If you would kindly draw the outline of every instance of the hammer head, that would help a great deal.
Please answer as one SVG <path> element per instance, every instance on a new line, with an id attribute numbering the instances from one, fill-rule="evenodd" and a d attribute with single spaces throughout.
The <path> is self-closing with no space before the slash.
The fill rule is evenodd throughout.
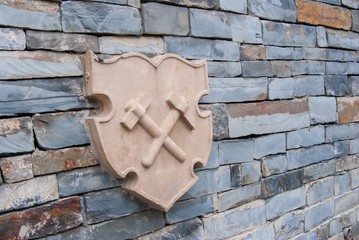
<path id="1" fill-rule="evenodd" d="M 170 107 L 179 111 L 191 130 L 194 130 L 195 128 L 195 118 L 193 114 L 189 108 L 189 105 L 187 101 L 182 97 L 173 91 L 172 90 L 167 100 L 167 102 Z"/>
<path id="2" fill-rule="evenodd" d="M 145 113 L 147 108 L 149 107 L 151 100 L 150 98 L 146 97 L 146 95 L 142 93 L 141 94 L 140 93 L 136 99 L 137 100 L 130 100 L 126 105 L 125 109 L 126 113 L 122 120 L 121 119 L 121 124 L 125 127 L 130 130 L 134 128 L 134 127 L 142 117 Z"/>

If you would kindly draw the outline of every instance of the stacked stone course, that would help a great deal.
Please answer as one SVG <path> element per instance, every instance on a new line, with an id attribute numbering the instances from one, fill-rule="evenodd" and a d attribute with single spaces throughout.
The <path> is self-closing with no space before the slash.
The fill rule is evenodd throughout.
<path id="1" fill-rule="evenodd" d="M 49 240 L 72 239 L 241 239 L 359 239 L 359 0 L 92 0 L 0 0 L 0 239 L 44 239 Z M 157 211 L 129 195 L 121 186 L 122 180 L 113 178 L 100 168 L 98 159 L 92 149 L 84 118 L 98 109 L 98 104 L 83 97 L 81 54 L 91 50 L 103 58 L 134 51 L 151 56 L 166 53 L 175 53 L 187 59 L 207 59 L 210 93 L 199 101 L 202 108 L 212 110 L 214 139 L 208 165 L 194 171 L 200 180 L 166 213 Z"/>

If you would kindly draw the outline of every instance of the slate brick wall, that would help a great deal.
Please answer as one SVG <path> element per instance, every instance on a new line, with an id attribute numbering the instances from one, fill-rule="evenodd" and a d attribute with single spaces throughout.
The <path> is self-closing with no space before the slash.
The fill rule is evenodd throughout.
<path id="1" fill-rule="evenodd" d="M 225 239 L 359 239 L 359 4 L 357 0 L 108 0 L 48 0 L 0 0 L 0 239 L 44 239 L 48 240 L 73 239 Z M 99 106 L 83 97 L 81 54 L 91 49 L 102 58 L 132 51 L 140 52 L 150 56 L 166 53 L 176 53 L 188 59 L 208 59 L 210 94 L 201 99 L 201 108 L 213 110 L 214 128 L 214 139 L 209 162 L 205 168 L 195 170 L 200 180 L 166 213 L 156 211 L 132 197 L 121 188 L 122 181 L 111 177 L 100 168 L 98 159 L 93 151 L 83 118 Z"/>

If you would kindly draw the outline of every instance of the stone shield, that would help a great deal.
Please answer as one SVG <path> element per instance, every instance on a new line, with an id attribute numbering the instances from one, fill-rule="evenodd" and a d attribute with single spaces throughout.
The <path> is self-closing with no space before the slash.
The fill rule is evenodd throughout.
<path id="1" fill-rule="evenodd" d="M 97 100 L 100 104 L 100 112 L 94 116 L 86 119 L 90 132 L 93 145 L 101 161 L 102 166 L 113 176 L 119 178 L 124 178 L 123 187 L 135 196 L 141 199 L 154 208 L 167 212 L 173 204 L 196 182 L 198 177 L 192 172 L 195 166 L 204 166 L 208 160 L 212 139 L 212 119 L 211 112 L 200 110 L 198 104 L 200 97 L 208 93 L 207 67 L 205 61 L 188 61 L 176 55 L 168 54 L 150 58 L 138 53 L 131 53 L 105 60 L 99 61 L 91 51 L 84 56 L 85 73 L 84 78 L 86 96 Z"/>

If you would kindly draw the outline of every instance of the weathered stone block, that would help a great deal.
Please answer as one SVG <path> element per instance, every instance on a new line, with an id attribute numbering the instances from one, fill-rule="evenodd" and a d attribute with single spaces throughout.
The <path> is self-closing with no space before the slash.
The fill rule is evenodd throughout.
<path id="1" fill-rule="evenodd" d="M 23 155 L 19 156 L 6 158 L 3 158 L 0 163 L 1 168 L 3 177 L 4 177 L 5 182 L 10 183 L 18 182 L 21 181 L 33 178 L 32 163 L 31 155 Z"/>
<path id="2" fill-rule="evenodd" d="M 328 56 L 327 60 L 336 61 L 347 61 L 348 63 L 352 61 L 357 61 L 359 56 L 357 52 L 356 51 L 352 51 L 337 49 L 327 49 L 328 55 Z"/>
<path id="3" fill-rule="evenodd" d="M 324 143 L 325 139 L 325 130 L 323 126 L 317 126 L 315 127 L 309 128 L 287 133 L 287 148 L 289 149 L 302 147 L 306 147 L 319 144 Z"/>
<path id="4" fill-rule="evenodd" d="M 300 171 L 291 172 L 284 174 L 267 178 L 262 181 L 262 197 L 267 198 L 271 197 L 278 194 L 298 188 L 302 187 L 303 185 L 303 170 L 298 170 Z"/>
<path id="5" fill-rule="evenodd" d="M 266 21 L 262 21 L 263 31 L 263 43 L 268 45 L 291 46 L 301 46 L 314 47 L 316 43 L 316 28 L 310 26 L 281 23 Z"/>
<path id="6" fill-rule="evenodd" d="M 260 137 L 254 139 L 254 157 L 255 159 L 259 159 L 265 156 L 272 154 L 282 153 L 286 151 L 286 135 L 284 134 L 272 134 L 274 135 L 269 135 Z"/>
<path id="7" fill-rule="evenodd" d="M 213 195 L 208 195 L 180 202 L 175 203 L 171 209 L 166 213 L 166 222 L 170 223 L 171 224 L 181 221 L 194 218 L 195 217 L 204 215 L 210 213 L 214 212 L 217 208 L 215 204 L 216 199 L 214 198 L 217 198 L 216 194 L 211 194 Z"/>
<path id="8" fill-rule="evenodd" d="M 309 70 L 308 72 L 309 65 L 308 67 L 308 62 L 306 59 L 305 61 L 301 60 L 303 61 L 298 61 L 292 62 L 292 74 L 293 76 L 302 75 L 308 74 Z"/>
<path id="9" fill-rule="evenodd" d="M 359 32 L 359 10 L 353 10 L 351 11 L 352 21 L 352 26 L 351 30 L 357 32 Z"/>
<path id="10" fill-rule="evenodd" d="M 351 184 L 351 188 L 353 189 L 359 187 L 359 169 L 355 169 L 351 171 L 350 170 Z"/>
<path id="11" fill-rule="evenodd" d="M 351 155 L 353 156 L 348 156 L 338 159 L 336 163 L 336 171 L 339 172 L 354 169 L 359 167 L 359 156 L 355 155 Z"/>
<path id="12" fill-rule="evenodd" d="M 359 63 L 353 62 L 348 62 L 347 65 L 346 73 L 350 75 L 359 74 Z"/>
<path id="13" fill-rule="evenodd" d="M 266 216 L 267 220 L 269 220 L 282 215 L 290 211 L 301 207 L 305 205 L 306 204 L 305 197 L 305 192 L 304 187 L 293 190 L 285 192 L 277 195 L 271 198 L 266 200 Z"/>
<path id="14" fill-rule="evenodd" d="M 164 218 L 162 213 L 158 211 L 150 210 L 139 213 L 133 214 L 129 216 L 110 221 L 105 222 L 90 226 L 93 233 L 93 239 L 101 239 L 105 240 L 118 239 L 132 239 L 141 235 L 152 232 L 161 228 L 165 226 Z"/>
<path id="15" fill-rule="evenodd" d="M 75 76 L 79 76 L 83 74 L 83 73 L 79 57 L 78 56 L 62 53 L 58 53 L 39 51 L 27 52 L 13 51 L 5 52 L 0 52 L 0 67 L 2 70 L 0 74 L 0 79 L 20 79 L 39 78 L 56 77 Z"/>
<path id="16" fill-rule="evenodd" d="M 287 61 L 272 61 L 271 64 L 271 71 L 273 75 L 273 76 L 282 77 L 287 77 L 292 76 L 292 67 L 291 62 Z"/>
<path id="17" fill-rule="evenodd" d="M 218 205 L 219 203 L 218 210 L 221 212 L 244 204 L 255 200 L 261 197 L 261 184 L 252 184 L 254 185 L 249 185 L 238 188 L 233 190 L 218 194 Z"/>
<path id="18" fill-rule="evenodd" d="M 213 133 L 213 140 L 218 140 L 229 137 L 228 120 L 228 115 L 227 110 L 225 104 L 214 104 L 212 105 L 201 105 L 201 108 L 212 111 L 212 115 Z"/>
<path id="19" fill-rule="evenodd" d="M 349 10 L 345 8 L 334 6 L 327 4 L 310 1 L 296 0 L 297 18 L 298 22 L 307 23 L 313 25 L 322 25 L 335 28 L 339 28 L 347 30 L 351 29 L 351 15 Z"/>
<path id="20" fill-rule="evenodd" d="M 275 231 L 276 239 L 281 240 L 286 240 L 289 238 L 299 235 L 299 234 L 304 232 L 304 215 L 302 211 L 294 211 L 284 215 L 278 219 L 274 221 L 274 227 Z"/>
<path id="21" fill-rule="evenodd" d="M 293 0 L 283 1 L 261 0 L 251 0 L 253 1 L 248 1 L 248 9 L 250 13 L 256 16 L 266 19 L 270 19 L 284 21 L 295 22 L 296 20 L 296 8 L 295 1 Z"/>
<path id="22" fill-rule="evenodd" d="M 261 225 L 265 223 L 265 204 L 263 200 L 258 200 L 237 208 L 208 217 L 203 219 L 204 224 L 204 228 L 206 235 L 206 239 L 211 239 L 226 238 L 237 234 Z"/>
<path id="23" fill-rule="evenodd" d="M 347 74 L 347 63 L 335 62 L 326 62 L 326 74 L 331 75 L 343 75 Z"/>
<path id="24" fill-rule="evenodd" d="M 350 94 L 354 96 L 359 96 L 359 76 L 351 76 L 350 78 L 349 76 L 350 86 Z"/>
<path id="25" fill-rule="evenodd" d="M 237 13 L 247 14 L 247 1 L 245 0 L 231 1 L 233 0 L 219 0 L 219 7 L 222 11 L 223 10 L 229 11 Z M 210 1 L 213 2 L 215 1 Z"/>
<path id="26" fill-rule="evenodd" d="M 332 236 L 340 232 L 342 232 L 343 229 L 352 225 L 355 224 L 355 218 L 356 220 L 355 211 L 351 211 L 343 214 L 342 214 L 330 221 L 330 236 Z"/>
<path id="27" fill-rule="evenodd" d="M 351 140 L 350 143 L 350 154 L 355 154 L 359 153 L 359 139 L 353 139 L 355 140 Z"/>
<path id="28" fill-rule="evenodd" d="M 241 166 L 240 164 L 235 164 L 237 165 L 230 165 L 230 169 L 231 185 L 232 188 L 237 188 L 241 186 L 242 181 L 242 177 Z"/>
<path id="29" fill-rule="evenodd" d="M 232 37 L 233 41 L 248 43 L 261 43 L 263 42 L 262 37 L 262 28 L 261 23 L 258 17 L 256 17 L 245 15 L 232 14 L 230 19 L 231 21 Z"/>
<path id="30" fill-rule="evenodd" d="M 253 229 L 254 230 L 247 231 L 241 234 L 235 236 L 231 238 L 228 238 L 228 240 L 247 239 L 261 239 L 264 235 L 266 239 L 274 240 L 275 238 L 275 234 L 274 230 L 273 225 L 272 223 L 268 223 L 270 224 L 260 226 Z"/>
<path id="31" fill-rule="evenodd" d="M 90 228 L 82 227 L 78 227 L 73 229 L 72 229 L 65 232 L 57 233 L 56 235 L 48 236 L 43 240 L 92 240 L 92 234 Z"/>
<path id="32" fill-rule="evenodd" d="M 317 36 L 316 34 L 317 40 L 317 45 L 320 47 L 328 47 L 328 41 L 327 37 L 326 28 L 321 26 L 319 26 L 316 28 L 317 32 Z"/>
<path id="33" fill-rule="evenodd" d="M 70 170 L 78 168 L 86 167 L 99 164 L 99 160 L 93 151 L 91 147 L 76 147 L 72 148 L 57 150 L 42 151 L 36 150 L 32 155 L 32 163 L 34 175 L 41 175 L 58 172 Z"/>
<path id="34" fill-rule="evenodd" d="M 129 195 L 129 193 L 121 188 L 114 188 L 116 189 L 105 190 L 97 192 L 92 192 L 84 195 L 85 203 L 86 208 L 85 209 L 86 214 L 88 223 L 91 224 L 117 218 L 128 215 L 145 210 L 149 208 L 149 206 L 138 200 Z"/>
<path id="35" fill-rule="evenodd" d="M 333 142 L 335 143 L 332 145 L 334 145 L 335 157 L 340 157 L 347 156 L 349 152 L 349 141 L 341 141 L 337 142 Z"/>
<path id="36" fill-rule="evenodd" d="M 222 78 L 230 77 L 234 77 L 238 76 L 242 74 L 242 70 L 241 63 L 239 62 L 217 62 L 209 61 L 207 62 L 208 72 L 208 76 L 213 77 L 224 77 Z"/>
<path id="37" fill-rule="evenodd" d="M 303 57 L 304 59 L 313 60 L 327 60 L 328 58 L 328 51 L 332 50 L 333 49 L 315 48 L 310 48 L 304 47 L 303 50 Z"/>
<path id="38" fill-rule="evenodd" d="M 25 34 L 23 30 L 12 28 L 0 28 L 0 49 L 3 50 L 24 50 L 26 41 L 25 38 Z"/>
<path id="39" fill-rule="evenodd" d="M 14 212 L 0 217 L 0 235 L 5 239 L 30 239 L 43 237 L 67 230 L 79 226 L 83 221 L 81 213 L 81 207 L 80 198 L 76 197 L 63 199 L 53 203 L 30 209 L 25 210 L 21 212 Z"/>
<path id="40" fill-rule="evenodd" d="M 89 2 L 72 1 L 68 2 L 61 3 L 62 22 L 63 30 L 65 32 L 79 32 L 102 33 L 108 33 L 122 35 L 137 35 L 141 34 L 141 18 L 139 10 L 131 7 L 100 3 L 96 2 Z"/>
<path id="41" fill-rule="evenodd" d="M 197 218 L 190 220 L 179 223 L 178 224 L 170 225 L 157 231 L 144 236 L 138 238 L 138 240 L 153 240 L 170 238 L 171 239 L 190 239 L 199 240 L 204 239 L 204 237 L 203 224 L 201 220 Z"/>
<path id="42" fill-rule="evenodd" d="M 289 170 L 298 168 L 316 163 L 334 158 L 334 150 L 333 145 L 329 144 L 325 144 L 323 145 L 319 145 L 311 147 L 300 149 L 287 151 L 288 167 Z"/>
<path id="43" fill-rule="evenodd" d="M 92 168 L 87 168 L 65 172 L 62 172 L 57 175 L 58 179 L 58 184 L 59 192 L 60 196 L 67 196 L 99 190 L 109 188 L 116 187 L 120 185 L 121 181 L 113 178 L 106 172 L 99 167 L 90 167 Z"/>
<path id="44" fill-rule="evenodd" d="M 322 178 L 333 175 L 335 172 L 336 165 L 336 161 L 335 160 L 331 160 L 331 161 L 324 162 L 317 164 L 312 165 L 305 168 L 304 169 L 304 173 L 303 182 L 306 183 Z"/>
<path id="45" fill-rule="evenodd" d="M 353 0 L 342 0 L 342 4 L 351 8 L 358 9 L 359 7 L 359 3 L 357 1 Z"/>
<path id="46" fill-rule="evenodd" d="M 326 199 L 333 197 L 334 193 L 333 189 L 334 183 L 333 177 L 329 177 L 321 180 L 315 181 L 308 184 L 306 186 L 307 204 L 310 206 L 315 204 Z"/>
<path id="47" fill-rule="evenodd" d="M 33 118 L 34 125 L 34 129 L 36 136 L 36 138 L 40 146 L 45 149 L 54 149 L 72 146 L 88 144 L 90 141 L 82 122 L 83 121 L 84 113 L 76 113 L 66 112 L 68 113 L 35 115 Z M 71 129 L 71 131 L 64 131 L 64 129 Z"/>
<path id="48" fill-rule="evenodd" d="M 245 61 L 264 60 L 266 59 L 266 47 L 262 45 L 244 45 L 242 44 L 240 48 L 241 60 Z"/>
<path id="49" fill-rule="evenodd" d="M 4 184 L 0 186 L 1 199 L 0 200 L 0 212 L 2 212 L 15 209 L 19 209 L 33 206 L 39 204 L 45 203 L 59 198 L 58 193 L 56 175 L 49 175 L 48 176 L 40 177 L 25 181 L 13 184 Z"/>
<path id="50" fill-rule="evenodd" d="M 262 159 L 262 163 L 261 168 L 263 177 L 267 177 L 272 175 L 274 174 L 278 174 L 286 172 L 287 170 L 288 165 L 286 155 L 284 154 L 282 155 L 275 155 L 266 157 Z"/>
<path id="51" fill-rule="evenodd" d="M 200 8 L 211 9 L 218 7 L 219 1 L 220 0 L 189 0 L 185 1 L 181 0 L 155 0 L 158 2 L 168 3 L 176 5 L 180 5 L 183 6 Z M 143 0 L 143 2 L 148 2 L 151 0 Z"/>
<path id="52" fill-rule="evenodd" d="M 211 103 L 222 102 L 226 103 L 233 102 L 240 102 L 254 100 L 264 100 L 267 95 L 267 78 L 209 78 L 209 89 L 210 87 L 209 95 L 202 97 L 201 102 L 206 103 Z"/>
<path id="53" fill-rule="evenodd" d="M 189 32 L 189 18 L 188 9 L 184 8 L 155 3 L 146 3 L 141 5 L 141 13 L 143 21 L 144 33 L 151 34 L 160 34 L 179 35 L 186 36 Z M 193 29 L 192 21 L 191 26 Z"/>
<path id="54" fill-rule="evenodd" d="M 278 59 L 291 60 L 299 60 L 303 58 L 303 50 L 302 48 L 284 47 L 270 46 L 266 46 L 266 51 L 267 59 L 270 60 Z"/>
<path id="55" fill-rule="evenodd" d="M 334 178 L 334 195 L 337 196 L 343 194 L 349 190 L 351 186 L 351 182 L 350 175 L 348 172 L 344 172 L 337 175 L 335 175 Z"/>
<path id="56" fill-rule="evenodd" d="M 336 105 L 336 99 L 333 97 L 309 97 L 308 99 L 310 115 L 310 120 L 311 124 L 335 122 L 337 118 Z"/>
<path id="57" fill-rule="evenodd" d="M 348 49 L 359 50 L 359 43 L 357 40 L 359 37 L 359 33 L 357 33 L 346 31 L 342 31 L 330 29 L 326 29 L 327 40 L 329 48 L 330 47 L 335 47 Z"/>
<path id="58" fill-rule="evenodd" d="M 328 142 L 340 140 L 344 140 L 358 138 L 359 136 L 359 124 L 353 123 L 352 124 L 340 125 L 335 125 L 326 127 L 326 141 Z"/>
<path id="59" fill-rule="evenodd" d="M 0 156 L 22 153 L 32 152 L 34 149 L 32 125 L 32 120 L 28 117 L 21 117 L 23 118 L 18 118 L 4 119 L 0 120 Z"/>
<path id="60" fill-rule="evenodd" d="M 325 201 L 314 206 L 310 207 L 305 210 L 305 230 L 309 230 L 330 218 L 334 215 L 334 199 L 330 199 Z"/>
<path id="61" fill-rule="evenodd" d="M 241 176 L 242 180 L 241 181 L 242 185 L 245 185 L 257 182 L 260 180 L 261 176 L 261 169 L 260 162 L 258 161 L 251 161 L 253 162 L 249 162 L 241 164 Z"/>
<path id="62" fill-rule="evenodd" d="M 342 97 L 337 99 L 338 117 L 338 121 L 340 124 L 347 123 L 355 122 L 359 121 L 359 97 Z"/>
<path id="63" fill-rule="evenodd" d="M 308 61 L 308 74 L 320 75 L 324 75 L 325 74 L 325 70 L 326 64 L 324 62 L 320 61 Z"/>
<path id="64" fill-rule="evenodd" d="M 273 76 L 271 69 L 271 67 L 270 62 L 266 61 L 244 61 L 243 63 L 242 61 L 243 75 L 245 77 L 260 77 Z"/>
<path id="65" fill-rule="evenodd" d="M 39 0 L 32 0 L 30 1 L 1 1 L 0 8 L 0 25 L 12 26 L 16 27 L 44 30 L 61 30 L 59 4 L 55 2 L 46 2 Z"/>
<path id="66" fill-rule="evenodd" d="M 249 162 L 253 160 L 254 156 L 254 142 L 251 140 L 233 140 L 231 141 L 226 141 L 220 142 L 219 149 L 219 154 L 220 164 L 227 164 L 240 163 Z"/>
<path id="67" fill-rule="evenodd" d="M 195 38 L 183 37 L 165 37 L 166 52 L 178 54 L 186 58 L 193 59 L 199 59 L 204 58 L 208 60 L 219 60 L 238 61 L 240 57 L 240 52 L 239 54 L 240 46 L 238 43 L 228 41 L 218 40 L 199 39 Z"/>
<path id="68" fill-rule="evenodd" d="M 253 134 L 261 134 L 288 131 L 303 128 L 309 126 L 309 111 L 306 99 L 295 99 L 297 100 L 285 101 L 277 101 L 256 103 L 234 104 L 228 104 L 227 107 L 229 115 L 229 133 L 230 137 L 234 137 L 245 136 Z"/>
<path id="69" fill-rule="evenodd" d="M 356 206 L 359 202 L 359 190 L 358 188 L 356 189 L 339 196 L 335 199 L 335 213 L 336 215 L 345 211 Z"/>

